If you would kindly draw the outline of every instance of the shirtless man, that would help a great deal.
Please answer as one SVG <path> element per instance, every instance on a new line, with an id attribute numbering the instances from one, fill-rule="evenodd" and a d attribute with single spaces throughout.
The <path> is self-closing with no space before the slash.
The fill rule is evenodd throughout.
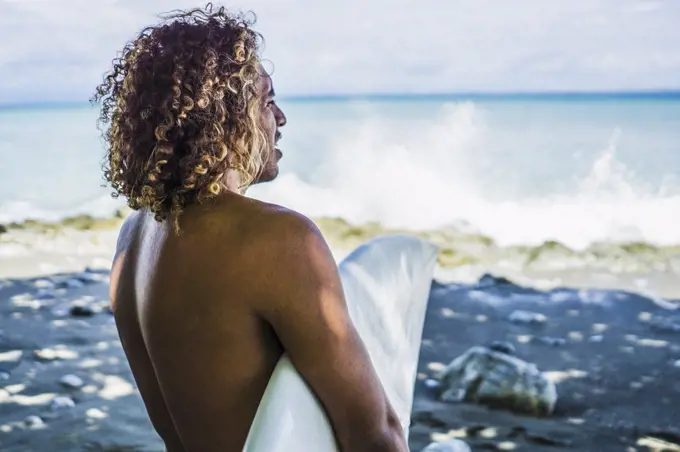
<path id="1" fill-rule="evenodd" d="M 110 297 L 120 338 L 151 420 L 169 451 L 210 452 L 241 451 L 266 385 L 281 354 L 285 351 L 327 411 L 341 451 L 407 451 L 404 434 L 362 343 L 349 318 L 337 267 L 324 239 L 312 221 L 293 211 L 244 197 L 245 189 L 251 184 L 275 179 L 281 154 L 276 145 L 287 119 L 275 102 L 271 78 L 264 72 L 259 59 L 259 36 L 250 28 L 253 23 L 220 9 L 207 8 L 170 15 L 161 25 L 145 29 L 138 38 L 127 45 L 93 98 L 101 103 L 107 154 L 105 174 L 116 193 L 125 197 L 134 212 L 121 229 L 111 273 Z"/>

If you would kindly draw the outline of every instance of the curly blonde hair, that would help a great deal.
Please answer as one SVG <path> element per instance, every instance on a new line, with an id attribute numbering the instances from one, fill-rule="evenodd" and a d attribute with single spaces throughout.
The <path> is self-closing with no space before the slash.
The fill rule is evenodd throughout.
<path id="1" fill-rule="evenodd" d="M 230 168 L 238 172 L 243 189 L 255 180 L 267 162 L 267 139 L 260 126 L 261 95 L 256 88 L 260 76 L 260 57 L 261 35 L 251 29 L 256 19 L 229 13 L 223 7 L 215 8 L 209 3 L 205 8 L 174 12 L 164 17 L 160 24 L 143 29 L 138 37 L 126 45 L 98 88 L 91 101 L 103 103 L 99 122 L 107 147 L 103 174 L 114 190 L 113 197 L 123 195 L 131 209 L 149 208 L 158 222 L 172 216 L 177 228 L 179 215 L 187 205 L 217 196 L 222 191 L 225 172 Z"/>

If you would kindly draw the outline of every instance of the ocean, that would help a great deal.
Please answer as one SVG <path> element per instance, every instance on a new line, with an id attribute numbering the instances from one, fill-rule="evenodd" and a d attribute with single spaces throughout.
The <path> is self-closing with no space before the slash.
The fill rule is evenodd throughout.
<path id="1" fill-rule="evenodd" d="M 281 173 L 276 181 L 249 189 L 250 196 L 290 207 L 312 217 L 341 217 L 352 223 L 379 222 L 386 226 L 420 230 L 452 226 L 490 237 L 500 245 L 535 245 L 554 240 L 574 249 L 582 249 L 596 242 L 641 242 L 659 246 L 680 245 L 680 227 L 673 221 L 680 209 L 680 95 L 548 95 L 460 96 L 286 99 L 279 101 L 289 120 L 283 129 Z M 0 107 L 0 223 L 34 218 L 52 220 L 75 214 L 109 215 L 124 202 L 112 199 L 102 177 L 103 145 L 96 127 L 97 108 L 87 105 Z"/>

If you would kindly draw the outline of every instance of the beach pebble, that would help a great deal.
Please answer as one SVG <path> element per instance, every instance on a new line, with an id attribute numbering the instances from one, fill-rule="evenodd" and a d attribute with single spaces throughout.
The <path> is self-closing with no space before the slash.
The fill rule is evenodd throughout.
<path id="1" fill-rule="evenodd" d="M 68 289 L 76 289 L 81 288 L 85 286 L 84 282 L 78 279 L 73 279 L 73 278 L 67 280 L 63 282 L 63 286 Z"/>
<path id="2" fill-rule="evenodd" d="M 557 398 L 556 384 L 541 373 L 535 365 L 504 353 L 500 353 L 485 347 L 478 346 L 470 349 L 464 354 L 452 361 L 442 374 L 440 397 L 442 401 L 475 403 L 524 414 L 547 415 L 553 412 Z"/>
<path id="3" fill-rule="evenodd" d="M 573 341 L 582 341 L 584 338 L 584 334 L 578 331 L 573 331 L 568 333 L 568 338 Z"/>
<path id="4" fill-rule="evenodd" d="M 37 359 L 49 361 L 60 359 L 73 359 L 78 357 L 78 354 L 75 352 L 67 349 L 54 347 L 56 348 L 47 348 L 35 351 L 34 354 Z"/>
<path id="5" fill-rule="evenodd" d="M 603 341 L 604 337 L 603 335 L 593 335 L 588 338 L 588 341 L 594 343 L 598 343 Z"/>
<path id="6" fill-rule="evenodd" d="M 515 285 L 506 278 L 502 277 L 497 277 L 493 275 L 489 274 L 485 274 L 481 276 L 477 284 L 478 287 L 486 287 L 496 285 Z"/>
<path id="7" fill-rule="evenodd" d="M 84 283 L 96 283 L 101 281 L 101 277 L 95 273 L 89 272 L 90 271 L 86 271 L 75 275 L 75 279 L 79 280 Z"/>
<path id="8" fill-rule="evenodd" d="M 606 324 L 602 323 L 596 323 L 592 325 L 592 329 L 594 333 L 602 333 L 606 332 L 609 328 L 610 327 Z"/>
<path id="9" fill-rule="evenodd" d="M 663 332 L 675 333 L 680 332 L 680 323 L 671 318 L 656 316 L 649 319 L 648 323 L 651 329 L 658 331 Z"/>
<path id="10" fill-rule="evenodd" d="M 673 452 L 680 451 L 680 445 L 669 442 L 655 437 L 650 436 L 646 436 L 641 438 L 637 441 L 637 446 L 645 447 L 647 449 L 653 452 Z"/>
<path id="11" fill-rule="evenodd" d="M 10 374 L 8 372 L 0 371 L 0 381 L 4 381 L 9 379 L 10 378 Z"/>
<path id="12" fill-rule="evenodd" d="M 61 385 L 72 389 L 76 389 L 81 387 L 84 385 L 84 381 L 79 377 L 73 374 L 69 374 L 62 377 L 59 381 Z"/>
<path id="13" fill-rule="evenodd" d="M 34 298 L 34 294 L 28 293 L 19 293 L 21 294 L 17 294 L 10 297 L 10 301 L 14 304 L 18 306 L 21 306 L 31 302 L 31 301 L 35 301 Z"/>
<path id="14" fill-rule="evenodd" d="M 63 307 L 55 307 L 55 308 L 51 310 L 51 314 L 56 317 L 62 317 L 67 316 L 69 312 L 67 308 Z"/>
<path id="15" fill-rule="evenodd" d="M 53 300 L 57 297 L 51 292 L 42 290 L 37 293 L 36 294 L 34 298 L 39 301 L 46 301 Z"/>
<path id="16" fill-rule="evenodd" d="M 638 319 L 642 322 L 647 322 L 651 320 L 653 316 L 652 315 L 651 313 L 647 312 L 642 312 L 638 315 Z"/>
<path id="17" fill-rule="evenodd" d="M 23 356 L 23 351 L 21 350 L 11 350 L 9 351 L 0 353 L 0 362 L 16 362 L 20 361 Z"/>
<path id="18" fill-rule="evenodd" d="M 437 388 L 441 385 L 440 384 L 437 380 L 432 379 L 428 379 L 424 381 L 424 385 L 428 388 L 433 389 Z"/>
<path id="19" fill-rule="evenodd" d="M 680 360 L 676 360 L 678 361 L 675 361 L 673 365 L 677 368 L 680 369 Z"/>
<path id="20" fill-rule="evenodd" d="M 53 399 L 50 404 L 50 408 L 53 410 L 59 410 L 64 409 L 71 408 L 75 407 L 75 402 L 70 397 L 62 396 L 58 396 Z"/>
<path id="21" fill-rule="evenodd" d="M 494 341 L 489 345 L 489 349 L 502 353 L 509 355 L 516 355 L 516 350 L 515 346 L 511 343 L 504 341 Z"/>
<path id="22" fill-rule="evenodd" d="M 555 347 L 563 346 L 567 343 L 566 339 L 562 338 L 558 338 L 546 336 L 542 336 L 544 337 L 537 338 L 538 342 L 543 343 L 543 344 Z"/>
<path id="23" fill-rule="evenodd" d="M 506 298 L 494 295 L 481 290 L 470 290 L 466 293 L 470 300 L 472 300 L 492 306 L 497 306 L 505 303 L 507 300 Z"/>
<path id="24" fill-rule="evenodd" d="M 70 315 L 74 317 L 91 317 L 95 315 L 94 311 L 91 307 L 87 306 L 83 306 L 77 305 L 78 306 L 73 306 L 69 311 Z"/>
<path id="25" fill-rule="evenodd" d="M 535 324 L 539 324 L 547 322 L 547 317 L 543 314 L 526 311 L 519 310 L 515 310 L 510 314 L 509 319 L 512 323 Z"/>
<path id="26" fill-rule="evenodd" d="M 451 439 L 446 441 L 438 442 L 434 442 L 428 445 L 422 452 L 471 452 L 471 450 L 467 443 L 461 440 L 457 439 Z"/>
<path id="27" fill-rule="evenodd" d="M 572 292 L 568 291 L 558 291 L 551 293 L 549 296 L 549 300 L 552 302 L 559 303 L 568 301 L 574 298 L 574 294 Z"/>
<path id="28" fill-rule="evenodd" d="M 33 283 L 34 287 L 38 288 L 39 289 L 54 289 L 55 285 L 53 281 L 46 279 L 38 279 Z"/>
<path id="29" fill-rule="evenodd" d="M 45 425 L 43 421 L 40 417 L 35 415 L 32 415 L 25 418 L 24 423 L 25 426 L 30 429 L 40 428 L 44 426 Z"/>
<path id="30" fill-rule="evenodd" d="M 88 418 L 97 419 L 103 419 L 109 416 L 108 415 L 108 414 L 101 410 L 96 408 L 92 408 L 87 410 L 85 414 Z"/>

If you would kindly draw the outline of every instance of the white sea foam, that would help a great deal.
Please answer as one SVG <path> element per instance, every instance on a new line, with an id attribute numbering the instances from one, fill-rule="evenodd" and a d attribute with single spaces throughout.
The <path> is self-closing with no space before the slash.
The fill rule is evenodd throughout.
<path id="1" fill-rule="evenodd" d="M 658 188 L 650 188 L 637 181 L 634 172 L 617 159 L 617 147 L 622 131 L 617 129 L 612 130 L 610 139 L 596 157 L 588 174 L 574 183 L 570 192 L 555 194 L 536 194 L 517 199 L 501 199 L 488 193 L 499 191 L 480 164 L 487 128 L 473 103 L 445 107 L 436 121 L 415 132 L 410 141 L 377 121 L 366 121 L 357 132 L 356 137 L 336 144 L 331 150 L 325 163 L 310 182 L 305 182 L 295 174 L 285 174 L 273 183 L 251 189 L 255 197 L 287 205 L 313 216 L 337 216 L 356 222 L 379 221 L 392 226 L 415 228 L 439 227 L 467 222 L 502 245 L 517 244 L 537 244 L 547 240 L 557 240 L 575 248 L 582 248 L 595 241 L 637 241 L 658 244 L 680 244 L 680 231 L 671 219 L 680 208 L 680 194 L 670 182 L 662 181 Z"/>

